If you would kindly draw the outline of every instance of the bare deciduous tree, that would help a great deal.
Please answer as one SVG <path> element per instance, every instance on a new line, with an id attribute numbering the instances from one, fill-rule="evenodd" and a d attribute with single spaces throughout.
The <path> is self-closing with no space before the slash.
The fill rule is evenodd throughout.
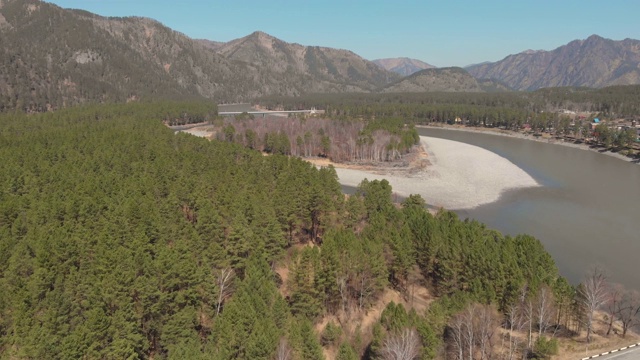
<path id="1" fill-rule="evenodd" d="M 615 310 L 616 318 L 622 323 L 623 333 L 623 337 L 625 337 L 629 329 L 640 323 L 640 319 L 638 317 L 640 314 L 640 295 L 637 291 L 631 290 L 623 290 Z"/>
<path id="2" fill-rule="evenodd" d="M 382 350 L 382 355 L 385 360 L 415 360 L 420 354 L 421 342 L 416 330 L 407 328 L 397 333 L 389 334 L 383 343 Z"/>
<path id="3" fill-rule="evenodd" d="M 452 346 L 455 354 L 455 359 L 460 360 L 464 359 L 463 353 L 465 348 L 465 343 L 466 339 L 464 335 L 464 329 L 466 325 L 466 320 L 463 315 L 458 315 L 453 318 L 449 326 L 450 332 L 450 337 L 452 342 Z"/>
<path id="4" fill-rule="evenodd" d="M 555 308 L 553 293 L 549 287 L 543 284 L 539 290 L 535 300 L 536 308 L 535 310 L 536 314 L 536 318 L 538 325 L 538 337 L 545 333 L 551 322 L 554 314 Z"/>
<path id="5" fill-rule="evenodd" d="M 506 322 L 505 327 L 509 329 L 509 333 L 508 335 L 509 341 L 508 360 L 513 360 L 516 350 L 517 352 L 522 345 L 519 337 L 513 336 L 514 332 L 518 332 L 522 331 L 527 324 L 527 320 L 522 311 L 520 304 L 513 304 L 507 311 L 505 321 Z"/>
<path id="6" fill-rule="evenodd" d="M 465 310 L 454 317 L 450 323 L 449 328 L 449 333 L 453 352 L 456 359 L 461 360 L 466 358 L 472 360 L 478 358 L 483 360 L 492 358 L 493 352 L 493 345 L 494 335 L 498 326 L 498 315 L 493 307 L 486 305 L 471 304 Z"/>
<path id="7" fill-rule="evenodd" d="M 480 359 L 485 360 L 491 358 L 493 353 L 493 341 L 498 325 L 498 315 L 494 308 L 487 306 L 480 306 L 477 310 L 476 318 L 477 322 L 476 328 L 477 334 L 477 343 L 480 354 Z"/>
<path id="8" fill-rule="evenodd" d="M 276 352 L 275 360 L 289 360 L 292 358 L 291 353 L 292 353 L 291 349 L 288 344 L 287 340 L 285 338 L 281 338 Z"/>
<path id="9" fill-rule="evenodd" d="M 220 314 L 221 307 L 226 298 L 231 295 L 233 289 L 232 288 L 233 280 L 235 276 L 233 269 L 229 268 L 224 268 L 219 270 L 217 277 L 216 283 L 218 287 L 218 295 L 216 311 L 216 316 Z"/>
<path id="10" fill-rule="evenodd" d="M 286 146 L 286 153 L 290 153 L 295 156 L 311 157 L 320 155 L 328 157 L 336 162 L 355 161 L 367 161 L 380 162 L 397 160 L 405 153 L 411 152 L 411 148 L 403 144 L 401 137 L 383 130 L 366 131 L 364 121 L 340 121 L 316 118 L 301 119 L 276 117 L 259 117 L 252 119 L 248 118 L 240 121 L 229 118 L 224 120 L 223 124 L 231 136 L 227 140 L 239 142 L 251 148 L 264 149 L 268 147 L 264 140 L 267 134 L 278 134 L 285 135 L 288 140 Z M 225 133 L 221 131 L 218 135 L 221 141 L 225 139 Z M 246 135 L 242 136 L 232 137 L 233 133 Z"/>
<path id="11" fill-rule="evenodd" d="M 623 290 L 622 286 L 619 284 L 612 284 L 609 289 L 607 296 L 607 299 L 605 303 L 605 307 L 609 317 L 608 330 L 607 328 L 606 336 L 609 336 L 612 330 L 614 321 L 617 316 L 617 311 L 620 306 L 619 302 L 621 294 Z"/>
<path id="12" fill-rule="evenodd" d="M 586 313 L 585 320 L 585 325 L 587 329 L 587 343 L 591 342 L 591 336 L 593 329 L 593 323 L 595 311 L 599 309 L 607 300 L 607 280 L 602 270 L 596 267 L 592 271 L 583 282 L 580 290 L 581 300 L 583 306 Z"/>

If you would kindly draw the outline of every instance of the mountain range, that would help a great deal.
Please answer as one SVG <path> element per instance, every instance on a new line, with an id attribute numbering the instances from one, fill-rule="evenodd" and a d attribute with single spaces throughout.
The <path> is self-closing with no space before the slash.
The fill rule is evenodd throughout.
<path id="1" fill-rule="evenodd" d="M 229 42 L 192 39 L 151 19 L 138 17 L 112 18 L 99 16 L 85 11 L 64 9 L 52 4 L 35 0 L 0 0 L 0 110 L 20 108 L 30 111 L 43 111 L 86 102 L 130 101 L 145 98 L 206 98 L 221 102 L 245 101 L 265 95 L 295 96 L 305 93 L 432 91 L 482 91 L 529 90 L 552 86 L 576 86 L 599 87 L 617 84 L 640 84 L 640 42 L 636 40 L 615 41 L 593 36 L 586 40 L 577 40 L 552 51 L 529 51 L 509 56 L 498 62 L 473 65 L 465 69 L 457 68 L 431 69 L 429 64 L 416 60 L 404 58 L 369 61 L 348 50 L 288 43 L 260 31 Z"/>
<path id="2" fill-rule="evenodd" d="M 539 51 L 528 50 L 514 55 L 510 55 L 498 62 L 478 64 L 466 68 L 470 74 L 477 78 L 485 78 L 498 80 L 517 90 L 533 90 L 546 87 L 557 87 L 568 86 L 597 88 L 615 85 L 625 85 L 640 84 L 640 41 L 631 39 L 616 41 L 593 35 L 585 40 L 576 40 L 551 51 Z"/>
<path id="3" fill-rule="evenodd" d="M 221 102 L 244 101 L 264 95 L 296 95 L 307 92 L 369 92 L 398 79 L 400 75 L 387 71 L 349 51 L 320 47 L 310 47 L 287 43 L 259 31 L 229 43 L 194 40 L 151 19 L 137 17 L 115 18 L 102 17 L 85 11 L 63 9 L 55 5 L 35 0 L 1 0 L 0 8 L 0 109 L 22 108 L 31 111 L 43 111 L 85 102 L 129 101 L 141 98 L 209 98 Z"/>

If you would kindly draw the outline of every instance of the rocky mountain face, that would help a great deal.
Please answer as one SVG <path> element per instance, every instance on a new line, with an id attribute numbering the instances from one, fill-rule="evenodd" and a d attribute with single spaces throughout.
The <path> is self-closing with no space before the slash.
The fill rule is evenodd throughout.
<path id="1" fill-rule="evenodd" d="M 473 65 L 466 69 L 477 78 L 486 78 L 498 80 L 517 90 L 533 90 L 546 87 L 575 86 L 593 87 L 597 88 L 614 85 L 623 85 L 640 84 L 640 41 L 631 39 L 616 41 L 593 35 L 585 40 L 576 40 L 551 51 L 533 51 L 529 50 L 515 55 L 511 55 L 498 62 Z"/>
<path id="2" fill-rule="evenodd" d="M 0 6 L 0 110 L 18 108 L 34 111 L 41 111 L 86 102 L 128 101 L 143 98 L 182 98 L 201 97 L 213 99 L 218 102 L 241 101 L 268 94 L 295 95 L 307 92 L 369 91 L 397 78 L 396 74 L 386 71 L 348 51 L 289 44 L 262 33 L 256 33 L 229 43 L 220 43 L 194 40 L 153 20 L 138 17 L 118 18 L 106 18 L 83 11 L 62 9 L 54 5 L 36 0 L 1 0 Z"/>
<path id="3" fill-rule="evenodd" d="M 257 31 L 245 37 L 231 41 L 219 47 L 215 50 L 227 59 L 239 61 L 249 64 L 262 71 L 268 70 L 274 78 L 286 77 L 300 92 L 336 92 L 369 91 L 401 77 L 381 69 L 373 63 L 362 58 L 351 51 L 317 46 L 305 46 L 293 43 L 288 43 L 262 32 Z"/>
<path id="4" fill-rule="evenodd" d="M 403 76 L 408 76 L 421 70 L 435 68 L 434 66 L 419 60 L 402 57 L 400 58 L 390 58 L 373 60 L 373 63 L 385 69 L 399 74 Z"/>
<path id="5" fill-rule="evenodd" d="M 208 48 L 215 51 L 225 44 L 224 42 L 221 42 L 204 39 L 196 39 L 195 41 Z"/>
<path id="6" fill-rule="evenodd" d="M 508 87 L 494 81 L 488 80 L 477 80 L 462 68 L 455 67 L 449 68 L 438 68 L 422 70 L 404 78 L 383 88 L 382 92 L 469 92 L 502 91 L 509 91 Z"/>

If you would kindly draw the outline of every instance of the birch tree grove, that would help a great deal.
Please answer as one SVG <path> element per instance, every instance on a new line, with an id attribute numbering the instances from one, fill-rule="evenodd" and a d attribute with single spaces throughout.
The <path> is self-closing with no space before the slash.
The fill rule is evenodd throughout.
<path id="1" fill-rule="evenodd" d="M 409 153 L 413 147 L 419 142 L 419 137 L 414 128 L 405 126 L 404 121 L 400 119 L 384 119 L 373 121 L 343 121 L 314 118 L 305 119 L 276 117 L 257 118 L 225 119 L 217 138 L 223 141 L 240 143 L 247 147 L 273 153 L 277 153 L 303 157 L 314 157 L 321 156 L 329 158 L 336 162 L 382 162 L 400 160 L 403 155 Z"/>
<path id="2" fill-rule="evenodd" d="M 452 355 L 458 360 L 490 359 L 493 355 L 493 349 L 499 321 L 499 317 L 497 311 L 492 307 L 488 305 L 471 304 L 461 312 L 454 316 L 449 325 L 450 350 Z"/>

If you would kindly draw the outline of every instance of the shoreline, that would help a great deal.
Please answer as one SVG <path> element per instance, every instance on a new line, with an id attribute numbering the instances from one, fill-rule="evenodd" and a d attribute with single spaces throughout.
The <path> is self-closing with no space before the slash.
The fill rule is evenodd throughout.
<path id="1" fill-rule="evenodd" d="M 451 210 L 466 210 L 498 201 L 508 191 L 542 186 L 533 177 L 507 159 L 480 147 L 460 142 L 432 137 L 420 136 L 420 148 L 408 162 L 408 166 L 390 166 L 382 167 L 363 164 L 348 164 L 334 163 L 325 159 L 303 159 L 318 167 L 333 165 L 336 171 L 340 184 L 344 186 L 357 187 L 364 179 L 373 180 L 387 180 L 392 187 L 394 193 L 402 197 L 407 197 L 412 194 L 420 194 L 431 209 L 443 208 Z M 181 131 L 192 135 L 211 139 L 212 134 L 199 126 Z"/>
<path id="2" fill-rule="evenodd" d="M 421 136 L 421 143 L 427 154 L 431 165 L 416 172 L 399 174 L 391 172 L 371 171 L 342 167 L 338 164 L 333 164 L 341 184 L 345 186 L 357 187 L 362 180 L 387 180 L 396 194 L 404 197 L 414 194 L 420 194 L 430 207 L 460 210 L 469 209 L 497 201 L 506 191 L 542 186 L 523 170 L 508 160 L 488 150 L 475 146 L 450 140 Z"/>
<path id="3" fill-rule="evenodd" d="M 487 128 L 469 127 L 444 125 L 440 126 L 428 125 L 416 125 L 416 128 L 429 129 L 436 129 L 456 131 L 508 137 L 524 140 L 534 141 L 554 145 L 564 146 L 582 150 L 594 152 L 628 162 L 638 164 L 640 164 L 640 159 L 636 158 L 636 159 L 607 150 L 603 151 L 585 144 L 576 144 L 571 142 L 567 142 L 563 140 L 557 140 L 553 138 L 537 138 L 534 136 L 530 136 L 508 130 L 496 130 Z"/>

